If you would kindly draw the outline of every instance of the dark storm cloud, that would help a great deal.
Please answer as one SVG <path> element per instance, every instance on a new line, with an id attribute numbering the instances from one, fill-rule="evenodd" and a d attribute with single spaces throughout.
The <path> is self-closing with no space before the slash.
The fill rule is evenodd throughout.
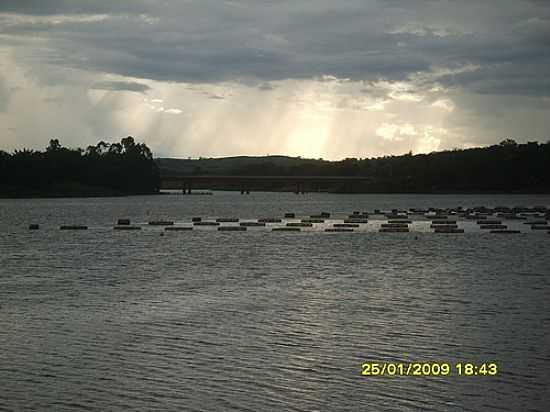
<path id="1" fill-rule="evenodd" d="M 99 82 L 92 85 L 91 89 L 105 90 L 118 91 L 128 91 L 135 92 L 144 93 L 150 90 L 150 86 L 140 83 L 136 82 L 116 81 L 106 81 L 102 82 Z"/>
<path id="2" fill-rule="evenodd" d="M 0 9 L 4 12 L 21 13 L 35 15 L 75 14 L 110 13 L 117 12 L 130 13 L 128 12 L 142 13 L 148 10 L 146 6 L 147 2 L 139 0 L 126 1 L 98 0 L 1 0 Z"/>
<path id="3" fill-rule="evenodd" d="M 546 56 L 550 55 L 550 9 L 547 2 L 532 0 L 501 0 L 497 7 L 493 2 L 412 0 L 406 2 L 391 0 L 365 1 L 353 0 L 337 4 L 329 0 L 280 2 L 236 0 L 224 2 L 211 0 L 191 1 L 53 1 L 9 1 L 0 3 L 0 11 L 27 15 L 27 19 L 14 19 L 0 31 L 8 42 L 39 38 L 49 46 L 41 52 L 30 48 L 17 53 L 41 56 L 47 62 L 93 71 L 147 79 L 176 82 L 216 82 L 225 81 L 256 82 L 290 79 L 307 79 L 327 75 L 356 80 L 403 80 L 419 72 L 429 73 L 434 67 L 480 66 L 476 72 L 444 77 L 438 80 L 444 85 L 486 93 L 509 93 L 544 95 L 550 94 L 545 76 L 550 67 Z M 55 16 L 75 14 L 78 18 L 55 21 Z M 106 15 L 95 19 L 87 19 L 81 15 Z"/>

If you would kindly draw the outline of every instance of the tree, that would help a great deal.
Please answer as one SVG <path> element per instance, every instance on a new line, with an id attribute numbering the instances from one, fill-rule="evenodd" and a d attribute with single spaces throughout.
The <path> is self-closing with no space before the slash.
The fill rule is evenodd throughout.
<path id="1" fill-rule="evenodd" d="M 500 142 L 499 145 L 505 147 L 513 147 L 517 146 L 517 142 L 514 140 L 509 138 Z"/>
<path id="2" fill-rule="evenodd" d="M 57 151 L 61 149 L 61 145 L 58 139 L 51 139 L 49 143 L 49 145 L 46 149 L 47 152 L 52 152 Z"/>

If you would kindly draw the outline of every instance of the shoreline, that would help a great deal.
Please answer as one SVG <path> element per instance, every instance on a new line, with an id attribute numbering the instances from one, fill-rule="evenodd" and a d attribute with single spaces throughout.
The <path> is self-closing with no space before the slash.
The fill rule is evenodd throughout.
<path id="1" fill-rule="evenodd" d="M 0 200 L 37 199 L 60 199 L 65 198 L 69 199 L 80 198 L 90 199 L 95 198 L 105 198 L 114 197 L 116 198 L 138 196 L 148 196 L 171 195 L 175 194 L 183 196 L 194 196 L 213 195 L 217 192 L 232 192 L 239 193 L 241 190 L 229 189 L 219 189 L 196 189 L 196 193 L 184 194 L 177 190 L 160 190 L 159 192 L 139 193 L 111 193 L 93 194 L 73 193 L 18 195 L 8 195 L 0 194 Z M 476 191 L 457 192 L 453 191 L 417 192 L 392 192 L 388 191 L 358 192 L 312 191 L 306 191 L 305 194 L 313 194 L 320 193 L 332 195 L 439 195 L 443 196 L 464 195 L 506 195 L 510 196 L 519 195 L 550 195 L 550 192 L 525 191 L 519 192 Z M 288 193 L 295 194 L 292 190 L 267 190 L 250 190 L 251 194 L 260 192 L 267 193 Z M 297 194 L 297 196 L 304 194 Z"/>

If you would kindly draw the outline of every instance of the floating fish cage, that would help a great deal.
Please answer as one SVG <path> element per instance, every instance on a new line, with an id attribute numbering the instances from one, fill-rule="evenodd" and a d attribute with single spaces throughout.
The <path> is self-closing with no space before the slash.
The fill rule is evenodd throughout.
<path id="1" fill-rule="evenodd" d="M 312 227 L 313 225 L 312 223 L 306 222 L 291 222 L 286 224 L 287 227 Z"/>
<path id="2" fill-rule="evenodd" d="M 325 232 L 353 232 L 354 230 L 350 228 L 329 228 L 325 229 Z"/>
<path id="3" fill-rule="evenodd" d="M 202 221 L 198 222 L 194 222 L 193 225 L 196 226 L 219 226 L 220 224 L 219 222 L 207 221 Z"/>
<path id="4" fill-rule="evenodd" d="M 168 221 L 160 220 L 158 221 L 151 221 L 147 224 L 154 226 L 170 226 L 174 225 L 174 222 L 172 221 Z"/>
<path id="5" fill-rule="evenodd" d="M 272 229 L 273 232 L 277 231 L 286 232 L 300 232 L 302 228 L 298 227 L 278 227 Z"/>
<path id="6" fill-rule="evenodd" d="M 165 227 L 165 231 L 192 231 L 193 229 L 193 227 L 187 226 L 168 226 L 170 227 Z"/>
<path id="7" fill-rule="evenodd" d="M 384 223 L 380 225 L 382 226 L 380 227 L 385 228 L 408 228 L 408 226 L 407 224 L 391 223 Z"/>
<path id="8" fill-rule="evenodd" d="M 117 225 L 119 226 L 126 225 L 130 225 L 130 219 L 118 219 L 117 221 Z"/>
<path id="9" fill-rule="evenodd" d="M 388 214 L 384 216 L 388 219 L 407 219 L 408 217 L 408 215 L 404 214 Z"/>
<path id="10" fill-rule="evenodd" d="M 218 231 L 246 231 L 247 229 L 247 227 L 243 226 L 220 226 L 219 228 L 218 226 Z"/>
<path id="11" fill-rule="evenodd" d="M 60 225 L 60 230 L 87 230 L 88 228 L 88 226 L 82 225 L 62 225 L 61 227 Z"/>
<path id="12" fill-rule="evenodd" d="M 506 225 L 498 224 L 488 224 L 486 225 L 480 225 L 480 229 L 487 230 L 500 230 L 507 229 L 507 227 Z"/>
<path id="13" fill-rule="evenodd" d="M 264 222 L 242 222 L 241 221 L 240 226 L 249 227 L 265 227 L 266 225 L 266 223 Z"/>
<path id="14" fill-rule="evenodd" d="M 344 223 L 349 223 L 364 224 L 368 223 L 368 219 L 355 218 L 352 218 L 348 219 L 344 219 Z"/>
<path id="15" fill-rule="evenodd" d="M 141 230 L 141 227 L 139 226 L 131 226 L 122 225 L 118 226 L 114 226 L 113 228 L 114 230 L 125 231 L 132 231 Z"/>
<path id="16" fill-rule="evenodd" d="M 239 219 L 237 218 L 218 218 L 217 217 L 216 222 L 223 223 L 234 223 L 239 222 Z"/>

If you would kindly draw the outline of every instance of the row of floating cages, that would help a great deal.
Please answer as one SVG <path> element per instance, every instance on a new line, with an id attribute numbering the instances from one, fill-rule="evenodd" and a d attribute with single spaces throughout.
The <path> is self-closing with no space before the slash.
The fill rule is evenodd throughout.
<path id="1" fill-rule="evenodd" d="M 246 231 L 248 227 L 265 227 L 265 223 L 253 222 L 243 222 L 238 226 L 221 226 L 219 222 L 205 222 L 196 222 L 194 226 L 215 226 L 220 231 Z M 492 224 L 488 225 L 480 225 L 480 229 L 498 234 L 512 234 L 521 233 L 521 231 L 508 229 L 507 225 L 497 224 Z M 410 232 L 408 224 L 382 224 L 379 230 L 380 233 L 406 233 Z M 314 224 L 302 222 L 290 222 L 282 227 L 273 227 L 271 231 L 299 231 L 303 228 L 311 228 Z M 361 227 L 358 224 L 334 223 L 332 227 L 323 229 L 326 232 L 353 232 L 355 228 Z M 464 229 L 452 224 L 450 225 L 430 225 L 435 233 L 465 233 Z M 113 230 L 124 231 L 139 231 L 143 226 L 122 225 L 113 226 Z M 170 225 L 163 228 L 167 231 L 193 231 L 193 226 L 178 226 Z M 79 231 L 88 229 L 87 225 L 63 225 L 58 228 L 61 230 L 72 230 Z M 546 231 L 550 234 L 550 225 L 531 226 L 531 230 Z M 29 224 L 29 230 L 37 230 L 41 227 L 37 224 Z"/>
<path id="2" fill-rule="evenodd" d="M 407 211 L 392 209 L 390 214 L 375 208 L 374 213 L 385 215 L 388 221 L 381 224 L 379 232 L 402 232 L 410 230 L 408 226 L 413 222 L 408 216 L 412 214 L 424 215 L 431 223 L 430 227 L 437 233 L 461 233 L 465 231 L 459 228 L 456 220 L 448 217 L 456 215 L 469 220 L 475 220 L 481 230 L 489 230 L 493 233 L 514 233 L 518 230 L 509 230 L 507 226 L 503 224 L 501 219 L 508 219 L 525 220 L 524 224 L 529 225 L 533 231 L 550 230 L 548 223 L 550 216 L 550 210 L 542 205 L 531 208 L 518 207 L 512 208 L 498 207 L 494 208 L 480 207 L 465 209 L 461 208 L 447 209 L 430 208 L 426 209 L 416 209 L 412 208 Z M 238 218 L 230 217 L 220 217 L 212 221 L 208 220 L 203 221 L 201 217 L 192 217 L 193 226 L 217 226 L 221 230 L 229 230 L 242 231 L 249 227 L 264 227 L 268 223 L 283 223 L 282 218 L 262 218 L 255 221 L 242 221 Z M 354 211 L 348 217 L 343 219 L 343 223 L 333 223 L 332 227 L 324 230 L 329 231 L 349 231 L 368 223 L 369 212 Z M 273 228 L 276 229 L 297 229 L 311 227 L 317 223 L 323 223 L 332 215 L 326 211 L 319 214 L 314 214 L 297 222 L 288 222 L 284 228 Z M 146 223 L 151 226 L 164 226 L 166 230 L 183 231 L 192 230 L 192 227 L 175 226 L 175 222 L 171 220 L 154 220 Z M 141 226 L 132 226 L 129 218 L 121 218 L 116 223 L 115 230 L 141 230 Z M 61 225 L 60 230 L 85 230 L 89 228 L 84 225 Z M 239 223 L 239 226 L 229 226 L 237 229 L 227 229 L 219 223 Z M 296 213 L 288 212 L 284 214 L 284 219 L 296 219 Z M 36 230 L 41 227 L 37 224 L 30 224 L 28 230 Z"/>

